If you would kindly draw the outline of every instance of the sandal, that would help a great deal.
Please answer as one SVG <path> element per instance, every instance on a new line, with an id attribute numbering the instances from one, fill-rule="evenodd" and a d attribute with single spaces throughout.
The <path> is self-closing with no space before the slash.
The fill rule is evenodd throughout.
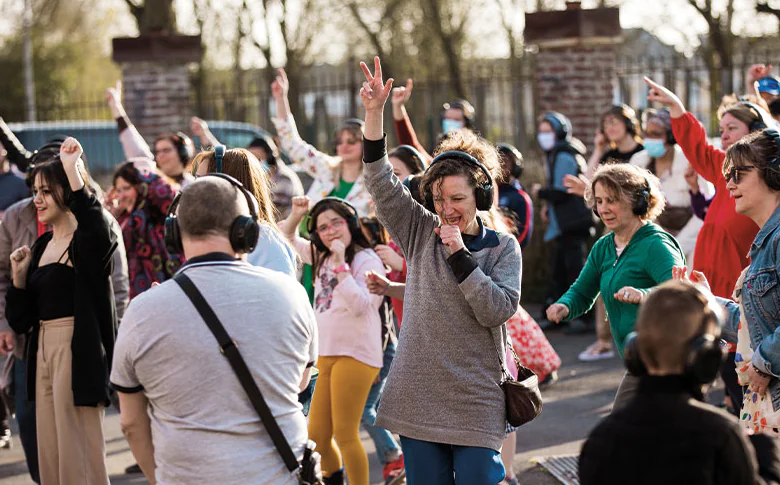
<path id="1" fill-rule="evenodd" d="M 611 344 L 605 344 L 600 341 L 596 341 L 579 354 L 578 358 L 580 361 L 589 362 L 614 358 L 615 353 Z"/>

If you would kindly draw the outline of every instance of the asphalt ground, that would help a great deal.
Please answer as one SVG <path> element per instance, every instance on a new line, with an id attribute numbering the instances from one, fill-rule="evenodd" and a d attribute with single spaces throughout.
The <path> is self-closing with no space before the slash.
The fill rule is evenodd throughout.
<path id="1" fill-rule="evenodd" d="M 596 339 L 594 335 L 568 336 L 559 331 L 548 332 L 548 338 L 562 358 L 562 366 L 559 372 L 559 381 L 543 391 L 544 407 L 541 416 L 517 431 L 517 447 L 514 464 L 518 480 L 521 485 L 557 485 L 559 481 L 531 460 L 537 457 L 571 454 L 577 454 L 590 430 L 610 411 L 612 401 L 623 374 L 622 363 L 618 358 L 590 363 L 579 362 L 576 355 Z M 105 427 L 108 466 L 112 485 L 148 484 L 142 477 L 123 475 L 124 468 L 135 462 L 120 429 L 118 414 L 112 409 L 106 412 Z M 0 450 L 0 485 L 33 485 L 28 474 L 14 421 L 12 427 L 14 443 L 11 450 Z M 375 455 L 373 443 L 366 433 L 362 432 L 363 443 L 369 455 L 372 485 L 382 485 L 381 467 Z M 722 398 L 722 391 L 716 388 L 709 398 L 714 402 Z"/>

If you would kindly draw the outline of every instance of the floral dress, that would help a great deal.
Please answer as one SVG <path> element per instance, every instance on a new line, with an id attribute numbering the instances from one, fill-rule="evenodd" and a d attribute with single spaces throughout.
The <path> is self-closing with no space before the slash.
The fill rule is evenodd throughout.
<path id="1" fill-rule="evenodd" d="M 514 349 L 522 365 L 532 370 L 538 377 L 541 383 L 550 373 L 559 369 L 561 365 L 561 359 L 547 339 L 538 324 L 523 307 L 519 306 L 517 311 L 507 322 L 507 329 Z"/>
<path id="2" fill-rule="evenodd" d="M 771 398 L 767 392 L 763 397 L 748 388 L 749 381 L 748 372 L 754 351 L 751 347 L 751 341 L 744 310 L 742 306 L 741 293 L 745 276 L 748 268 L 746 268 L 741 274 L 735 286 L 733 298 L 740 306 L 740 320 L 738 328 L 737 349 L 735 360 L 737 375 L 739 384 L 745 388 L 740 418 L 740 423 L 747 429 L 755 433 L 780 433 L 780 411 L 774 411 Z"/>

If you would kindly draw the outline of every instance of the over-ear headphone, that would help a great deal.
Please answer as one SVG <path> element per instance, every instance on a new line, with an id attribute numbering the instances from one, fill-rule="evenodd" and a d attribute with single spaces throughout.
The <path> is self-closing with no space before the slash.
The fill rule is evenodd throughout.
<path id="1" fill-rule="evenodd" d="M 494 186 L 493 179 L 487 167 L 472 156 L 465 152 L 452 150 L 443 152 L 434 158 L 426 170 L 426 173 L 436 164 L 442 160 L 457 160 L 462 161 L 482 171 L 486 178 L 486 182 L 478 183 L 474 190 L 477 210 L 484 211 L 491 209 L 493 201 Z M 424 207 L 432 213 L 436 214 L 435 205 L 433 199 L 432 189 L 429 185 L 424 195 Z"/>
<path id="2" fill-rule="evenodd" d="M 475 109 L 471 103 L 466 100 L 461 99 L 457 99 L 447 103 L 442 104 L 442 113 L 441 117 L 443 118 L 445 111 L 449 109 L 459 109 L 463 112 L 465 121 L 465 128 L 472 128 L 474 123 L 475 113 Z"/>
<path id="3" fill-rule="evenodd" d="M 511 145 L 506 143 L 499 143 L 497 146 L 499 153 L 508 157 L 512 165 L 510 174 L 519 180 L 523 172 L 524 158 L 518 149 Z"/>
<path id="4" fill-rule="evenodd" d="M 744 105 L 749 108 L 752 113 L 756 116 L 756 120 L 753 121 L 749 126 L 749 132 L 759 131 L 768 128 L 761 114 L 762 110 L 758 106 L 751 102 L 746 100 L 740 100 L 739 103 Z"/>
<path id="5" fill-rule="evenodd" d="M 223 173 L 209 173 L 201 177 L 218 177 L 226 180 L 243 193 L 247 201 L 251 216 L 241 215 L 235 218 L 230 227 L 229 236 L 231 247 L 238 253 L 251 253 L 255 248 L 259 239 L 259 233 L 258 214 L 259 210 L 257 201 L 252 193 L 244 187 L 242 183 L 230 176 Z M 182 238 L 176 211 L 183 192 L 179 192 L 170 204 L 164 223 L 164 242 L 169 253 L 174 254 L 183 254 Z"/>
<path id="6" fill-rule="evenodd" d="M 354 206 L 345 200 L 337 197 L 330 196 L 322 199 L 315 204 L 310 211 L 306 223 L 306 229 L 310 236 L 312 242 L 319 251 L 328 251 L 316 229 L 316 214 L 319 207 L 326 204 L 336 203 L 346 207 L 350 214 L 346 219 L 350 233 L 354 235 L 361 231 L 360 222 L 357 210 Z"/>
<path id="7" fill-rule="evenodd" d="M 547 122 L 551 125 L 556 136 L 556 141 L 560 141 L 569 140 L 572 135 L 572 126 L 570 120 L 561 113 L 553 111 L 549 111 L 543 115 L 542 120 Z"/>
<path id="8" fill-rule="evenodd" d="M 602 117 L 601 128 L 602 132 L 604 128 L 603 123 L 604 117 L 611 115 L 620 117 L 624 123 L 628 134 L 635 137 L 638 133 L 638 127 L 639 123 L 635 111 L 629 106 L 625 104 L 620 104 L 618 105 L 613 105 Z"/>
<path id="9" fill-rule="evenodd" d="M 693 378 L 697 384 L 706 384 L 711 382 L 716 378 L 726 354 L 720 343 L 720 339 L 707 331 L 708 324 L 713 323 L 720 327 L 722 311 L 714 297 L 706 293 L 694 285 L 689 285 L 691 294 L 702 303 L 704 313 L 698 333 L 689 341 L 685 365 L 685 374 Z M 626 337 L 623 355 L 626 368 L 634 376 L 647 375 L 647 368 L 641 357 L 639 350 L 639 344 L 636 332 L 632 332 Z"/>
<path id="10" fill-rule="evenodd" d="M 186 165 L 194 155 L 194 145 L 192 141 L 185 133 L 178 131 L 172 139 L 173 142 L 176 147 L 181 163 Z"/>
<path id="11" fill-rule="evenodd" d="M 651 189 L 649 179 L 645 178 L 646 184 L 639 193 L 639 197 L 634 200 L 632 206 L 632 210 L 633 214 L 641 217 L 647 214 L 649 210 L 650 198 L 650 193 Z M 596 217 L 600 217 L 596 205 L 591 209 Z"/>

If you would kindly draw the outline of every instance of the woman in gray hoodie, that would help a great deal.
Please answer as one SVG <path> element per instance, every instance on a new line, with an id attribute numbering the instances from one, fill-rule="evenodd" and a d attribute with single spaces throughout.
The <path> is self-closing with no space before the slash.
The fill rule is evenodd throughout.
<path id="1" fill-rule="evenodd" d="M 401 435 L 408 484 L 496 484 L 505 477 L 499 452 L 506 427 L 506 412 L 501 385 L 507 320 L 517 311 L 520 296 L 521 256 L 518 241 L 510 234 L 500 234 L 485 227 L 476 212 L 490 207 L 495 178 L 501 173 L 497 150 L 471 132 L 457 132 L 441 143 L 421 182 L 421 192 L 426 199 L 425 207 L 416 202 L 394 174 L 387 157 L 382 120 L 384 105 L 392 87 L 392 80 L 383 83 L 379 59 L 375 57 L 375 76 L 361 63 L 366 79 L 360 94 L 366 110 L 364 145 L 364 177 L 379 219 L 407 258 L 407 279 L 403 320 L 397 356 L 391 369 L 379 409 L 377 424 Z"/>

